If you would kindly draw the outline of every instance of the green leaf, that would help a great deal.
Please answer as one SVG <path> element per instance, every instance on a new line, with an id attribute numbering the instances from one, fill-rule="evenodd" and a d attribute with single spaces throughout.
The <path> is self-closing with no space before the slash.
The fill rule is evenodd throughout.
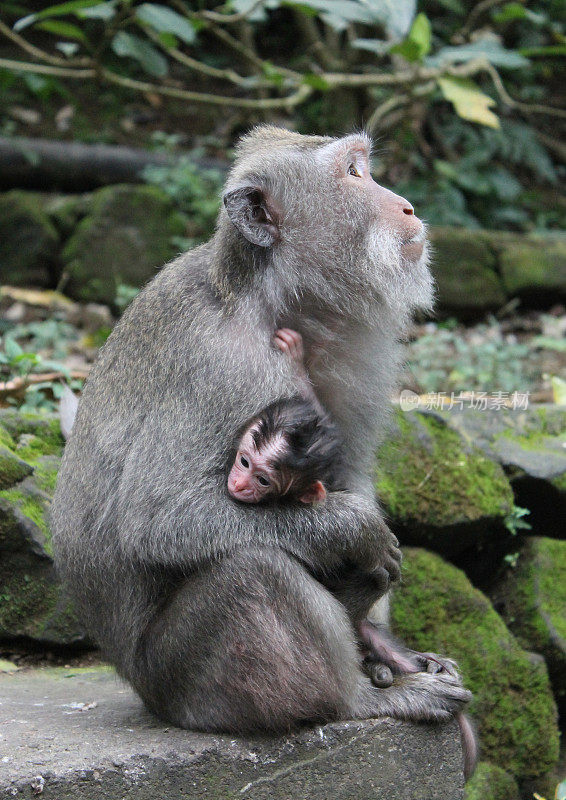
<path id="1" fill-rule="evenodd" d="M 444 47 L 433 56 L 426 60 L 427 65 L 438 67 L 450 63 L 462 63 L 481 58 L 485 59 L 495 66 L 512 69 L 524 67 L 529 65 L 529 61 L 517 51 L 508 50 L 503 47 L 497 38 L 487 36 L 472 43 L 455 47 Z"/>
<path id="2" fill-rule="evenodd" d="M 116 6 L 116 0 L 111 0 L 108 2 L 98 3 L 97 5 L 77 11 L 76 16 L 83 18 L 99 19 L 105 21 L 110 20 L 116 13 L 115 4 Z"/>
<path id="3" fill-rule="evenodd" d="M 518 52 L 526 57 L 535 57 L 539 56 L 543 57 L 562 56 L 566 56 L 566 44 L 559 44 L 557 45 L 545 46 L 520 48 Z"/>
<path id="4" fill-rule="evenodd" d="M 136 9 L 136 19 L 152 28 L 160 33 L 168 33 L 173 34 L 187 44 L 193 43 L 196 37 L 195 31 L 189 20 L 179 14 L 166 6 L 149 3 L 144 3 Z"/>
<path id="5" fill-rule="evenodd" d="M 463 119 L 493 128 L 499 128 L 500 124 L 497 116 L 488 109 L 496 105 L 495 100 L 482 92 L 472 80 L 468 79 L 446 76 L 437 80 L 444 97 L 453 104 L 457 114 Z"/>
<path id="6" fill-rule="evenodd" d="M 525 19 L 527 15 L 526 10 L 520 3 L 514 2 L 506 4 L 492 15 L 493 20 L 497 23 L 503 23 L 520 19 Z"/>
<path id="7" fill-rule="evenodd" d="M 465 6 L 463 4 L 460 0 L 438 0 L 439 5 L 461 16 L 463 16 L 466 12 Z"/>
<path id="8" fill-rule="evenodd" d="M 263 72 L 266 78 L 271 81 L 274 85 L 278 86 L 282 86 L 284 82 L 284 76 L 272 63 L 268 61 L 264 61 L 262 67 L 263 65 Z"/>
<path id="9" fill-rule="evenodd" d="M 99 0 L 70 0 L 70 2 L 54 5 L 35 13 L 26 16 L 17 21 L 13 27 L 14 31 L 20 31 L 40 20 L 51 17 L 63 16 L 67 14 L 74 14 L 82 9 L 99 5 Z"/>
<path id="10" fill-rule="evenodd" d="M 125 57 L 130 57 L 138 61 L 145 71 L 155 77 L 163 77 L 167 74 L 168 68 L 167 62 L 164 56 L 159 53 L 150 43 L 134 35 L 124 31 L 119 31 L 112 40 L 112 49 L 118 56 Z"/>
<path id="11" fill-rule="evenodd" d="M 36 25 L 36 28 L 43 30 L 68 39 L 74 39 L 85 43 L 87 40 L 82 30 L 75 25 L 63 21 L 53 20 L 47 20 Z"/>
<path id="12" fill-rule="evenodd" d="M 20 345 L 13 339 L 7 336 L 6 336 L 4 340 L 4 348 L 6 355 L 10 361 L 14 361 L 22 356 L 24 352 Z"/>
<path id="13" fill-rule="evenodd" d="M 429 20 L 423 12 L 417 15 L 405 40 L 391 48 L 390 52 L 401 56 L 410 62 L 422 61 L 431 49 L 431 26 Z"/>
<path id="14" fill-rule="evenodd" d="M 329 89 L 329 85 L 327 81 L 319 75 L 315 73 L 306 73 L 303 77 L 302 82 L 307 85 L 317 90 L 322 91 L 326 91 Z"/>
<path id="15" fill-rule="evenodd" d="M 159 40 L 162 45 L 166 48 L 175 48 L 178 46 L 178 42 L 177 38 L 173 34 L 165 32 L 159 33 Z"/>

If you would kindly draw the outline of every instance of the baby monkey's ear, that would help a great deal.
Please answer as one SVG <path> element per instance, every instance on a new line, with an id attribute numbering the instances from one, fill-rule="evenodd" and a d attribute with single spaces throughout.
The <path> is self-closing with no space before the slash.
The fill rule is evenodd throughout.
<path id="1" fill-rule="evenodd" d="M 326 498 L 326 490 L 321 481 L 316 481 L 301 494 L 298 499 L 305 504 L 309 504 L 322 501 Z"/>

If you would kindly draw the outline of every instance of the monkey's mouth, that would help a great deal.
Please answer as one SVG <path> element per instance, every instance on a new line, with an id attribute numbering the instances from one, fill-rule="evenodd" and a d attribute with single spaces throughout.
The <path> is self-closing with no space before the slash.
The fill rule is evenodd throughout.
<path id="1" fill-rule="evenodd" d="M 414 236 L 401 243 L 401 250 L 403 255 L 406 259 L 417 262 L 423 254 L 426 240 L 426 232 L 423 224 L 422 230 Z"/>

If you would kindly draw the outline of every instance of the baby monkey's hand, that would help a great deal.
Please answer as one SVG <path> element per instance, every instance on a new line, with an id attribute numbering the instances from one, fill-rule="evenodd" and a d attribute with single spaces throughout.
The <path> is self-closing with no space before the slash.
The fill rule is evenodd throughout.
<path id="1" fill-rule="evenodd" d="M 297 331 L 287 328 L 283 328 L 275 331 L 273 342 L 282 352 L 288 354 L 300 367 L 304 367 L 304 352 L 302 336 Z"/>

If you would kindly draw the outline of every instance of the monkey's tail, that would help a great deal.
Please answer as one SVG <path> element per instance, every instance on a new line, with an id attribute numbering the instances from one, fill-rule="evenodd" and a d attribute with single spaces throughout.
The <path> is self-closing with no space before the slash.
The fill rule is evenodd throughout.
<path id="1" fill-rule="evenodd" d="M 68 386 L 64 385 L 59 404 L 59 412 L 61 431 L 66 441 L 69 438 L 75 419 L 78 406 L 78 399 Z"/>
<path id="2" fill-rule="evenodd" d="M 467 716 L 460 712 L 457 716 L 460 731 L 464 759 L 464 774 L 466 781 L 472 776 L 478 761 L 478 744 L 476 735 L 472 724 Z"/>

